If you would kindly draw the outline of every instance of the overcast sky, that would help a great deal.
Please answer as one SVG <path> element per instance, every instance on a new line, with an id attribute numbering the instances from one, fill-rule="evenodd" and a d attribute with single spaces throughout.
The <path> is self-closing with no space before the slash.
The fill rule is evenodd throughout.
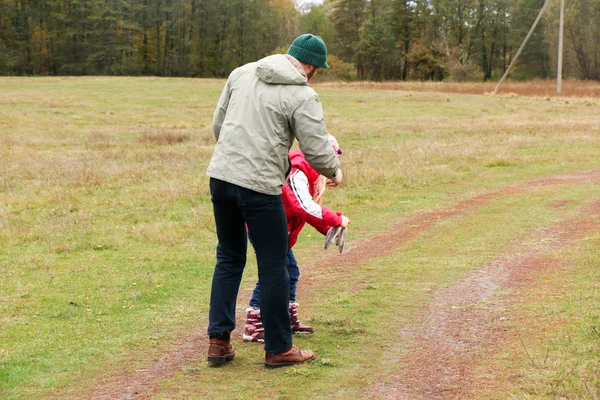
<path id="1" fill-rule="evenodd" d="M 322 4 L 323 2 L 323 0 L 295 0 L 296 5 L 299 7 L 303 5 L 314 4 Z"/>

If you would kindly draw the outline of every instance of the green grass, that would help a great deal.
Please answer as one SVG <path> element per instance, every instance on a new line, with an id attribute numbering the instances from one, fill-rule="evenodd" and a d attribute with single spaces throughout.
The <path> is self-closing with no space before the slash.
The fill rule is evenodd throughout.
<path id="1" fill-rule="evenodd" d="M 109 371 L 141 367 L 172 348 L 174 340 L 206 328 L 210 285 L 216 242 L 205 170 L 212 151 L 211 118 L 224 81 L 212 80 L 137 78 L 0 78 L 0 295 L 0 398 L 38 398 L 66 393 L 71 397 L 87 398 L 94 384 Z M 483 192 L 546 175 L 598 167 L 600 128 L 597 100 L 555 99 L 347 89 L 317 86 L 329 131 L 338 137 L 343 149 L 344 187 L 327 191 L 324 204 L 351 217 L 350 241 L 385 232 L 392 223 L 413 214 L 449 206 Z M 600 195 L 597 183 L 534 188 L 510 197 L 501 197 L 426 231 L 392 256 L 370 260 L 332 277 L 314 268 L 304 276 L 320 288 L 302 302 L 302 316 L 310 316 L 319 334 L 295 340 L 299 345 L 319 350 L 319 361 L 310 365 L 278 371 L 263 371 L 260 347 L 236 344 L 236 362 L 224 368 L 207 368 L 203 354 L 160 384 L 156 398 L 246 398 L 259 391 L 267 398 L 296 398 L 300 386 L 304 397 L 360 398 L 363 389 L 383 374 L 403 367 L 384 353 L 390 334 L 415 323 L 434 290 L 449 285 L 494 258 L 539 228 L 574 214 L 580 206 Z M 514 310 L 533 320 L 548 309 L 570 307 L 561 320 L 561 329 L 571 333 L 572 343 L 548 335 L 536 342 L 540 352 L 551 345 L 554 367 L 551 371 L 527 364 L 527 357 L 517 345 L 510 357 L 522 358 L 523 377 L 535 373 L 532 379 L 505 378 L 514 385 L 514 392 L 540 396 L 585 352 L 586 366 L 576 370 L 585 380 L 566 379 L 552 393 L 585 395 L 583 382 L 598 393 L 593 351 L 597 338 L 589 326 L 597 324 L 597 294 L 588 290 L 598 279 L 594 249 L 598 238 L 592 234 L 560 255 L 578 267 L 568 273 L 569 297 L 554 297 L 541 304 Z M 307 227 L 295 249 L 301 265 L 316 265 L 323 255 L 320 235 Z M 238 306 L 243 309 L 257 274 L 254 261 L 249 262 Z M 571 200 L 559 210 L 548 205 L 554 200 Z M 401 355 L 410 343 L 397 343 L 393 355 Z"/>
<path id="2" fill-rule="evenodd" d="M 250 398 L 253 390 L 260 388 L 262 398 L 366 398 L 365 389 L 371 387 L 372 381 L 399 371 L 403 366 L 398 360 L 408 349 L 411 339 L 400 334 L 404 327 L 417 326 L 419 313 L 431 298 L 431 293 L 437 288 L 448 286 L 469 272 L 484 265 L 505 251 L 514 251 L 514 241 L 525 241 L 538 228 L 573 215 L 576 208 L 567 208 L 557 216 L 547 212 L 553 198 L 564 199 L 564 194 L 554 194 L 545 187 L 531 196 L 499 198 L 476 212 L 455 221 L 444 222 L 436 229 L 402 249 L 393 257 L 374 259 L 335 276 L 323 277 L 330 285 L 319 292 L 318 300 L 311 297 L 312 323 L 320 334 L 297 341 L 307 347 L 319 349 L 319 362 L 313 365 L 275 373 L 253 374 L 252 382 L 238 382 L 236 378 L 245 366 L 216 370 L 201 364 L 193 371 L 184 371 L 163 383 L 160 398 L 186 398 L 187 393 L 196 393 L 199 397 L 230 398 Z M 600 188 L 570 187 L 569 199 L 600 195 Z M 255 352 L 249 352 L 247 346 L 241 346 L 243 359 L 257 368 L 261 358 Z M 181 388 L 186 388 L 190 392 L 180 393 Z M 536 319 L 536 315 L 530 315 L 530 321 Z M 599 357 L 590 354 L 596 362 Z M 540 206 L 540 198 L 546 199 Z"/>
<path id="3" fill-rule="evenodd" d="M 519 333 L 519 341 L 512 344 L 486 366 L 481 366 L 482 370 L 496 368 L 502 372 L 501 378 L 514 384 L 502 393 L 492 394 L 486 398 L 506 398 L 525 399 L 560 398 L 594 399 L 600 397 L 600 316 L 598 311 L 600 307 L 600 260 L 597 249 L 600 244 L 600 232 L 596 229 L 587 233 L 574 245 L 552 252 L 549 259 L 554 266 L 525 289 L 525 301 L 514 308 L 515 318 L 513 329 Z"/>

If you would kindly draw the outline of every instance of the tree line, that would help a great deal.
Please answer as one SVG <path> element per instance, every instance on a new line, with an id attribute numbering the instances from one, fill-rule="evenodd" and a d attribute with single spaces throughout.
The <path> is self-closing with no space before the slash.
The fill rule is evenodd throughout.
<path id="1" fill-rule="evenodd" d="M 285 51 L 292 40 L 300 33 L 309 32 L 322 36 L 328 45 L 331 69 L 322 75 L 326 79 L 419 80 L 486 80 L 500 78 L 546 0 L 324 0 L 322 5 L 302 10 L 295 8 L 292 0 L 0 0 L 0 75 L 143 75 L 209 77 L 224 77 L 236 67 L 270 54 Z M 563 72 L 566 78 L 600 80 L 600 2 L 596 0 L 566 0 Z M 556 75 L 559 0 L 551 0 L 548 9 L 517 62 L 511 77 L 519 79 L 550 78 Z"/>

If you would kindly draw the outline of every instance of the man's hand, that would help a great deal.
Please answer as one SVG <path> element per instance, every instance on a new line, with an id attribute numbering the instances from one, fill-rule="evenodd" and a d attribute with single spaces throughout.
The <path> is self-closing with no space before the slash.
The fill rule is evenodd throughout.
<path id="1" fill-rule="evenodd" d="M 328 179 L 327 181 L 327 185 L 330 186 L 334 187 L 337 186 L 342 183 L 343 178 L 343 174 L 341 169 L 338 169 L 336 173 L 336 176 L 332 179 Z"/>

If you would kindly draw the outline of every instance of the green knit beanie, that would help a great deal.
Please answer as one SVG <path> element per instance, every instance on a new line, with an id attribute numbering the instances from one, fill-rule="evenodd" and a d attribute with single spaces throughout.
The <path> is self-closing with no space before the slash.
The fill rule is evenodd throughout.
<path id="1" fill-rule="evenodd" d="M 292 43 L 287 52 L 290 55 L 302 62 L 320 68 L 329 68 L 327 62 L 327 49 L 325 44 L 321 37 L 310 34 L 303 34 L 296 38 Z"/>

